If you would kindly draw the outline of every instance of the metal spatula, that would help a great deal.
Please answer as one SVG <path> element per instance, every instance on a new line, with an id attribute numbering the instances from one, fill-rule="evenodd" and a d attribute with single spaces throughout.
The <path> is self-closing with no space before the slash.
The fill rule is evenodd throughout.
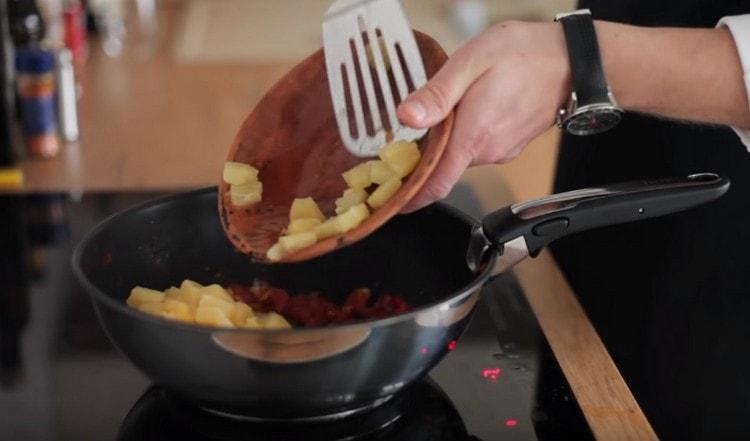
<path id="1" fill-rule="evenodd" d="M 413 141 L 420 138 L 426 133 L 426 129 L 414 129 L 401 125 L 396 114 L 396 107 L 409 93 L 422 86 L 426 81 L 424 65 L 411 28 L 399 0 L 337 0 L 328 8 L 323 25 L 323 39 L 327 73 L 333 105 L 341 138 L 348 151 L 359 157 L 375 156 L 386 143 L 395 140 Z"/>

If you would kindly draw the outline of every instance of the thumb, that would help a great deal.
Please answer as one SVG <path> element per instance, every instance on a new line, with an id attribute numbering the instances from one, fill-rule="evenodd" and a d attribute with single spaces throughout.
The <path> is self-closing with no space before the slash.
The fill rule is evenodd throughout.
<path id="1" fill-rule="evenodd" d="M 465 92 L 482 73 L 471 68 L 472 64 L 464 62 L 465 54 L 458 51 L 454 57 L 448 60 L 442 68 L 423 86 L 408 96 L 399 106 L 397 110 L 397 115 L 402 123 L 415 128 L 425 128 L 433 126 L 444 119 L 451 111 L 459 101 Z"/>

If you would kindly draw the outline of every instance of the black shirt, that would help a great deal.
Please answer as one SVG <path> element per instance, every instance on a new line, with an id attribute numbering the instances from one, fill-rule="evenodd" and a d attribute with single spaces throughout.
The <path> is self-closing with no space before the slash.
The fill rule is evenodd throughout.
<path id="1" fill-rule="evenodd" d="M 729 440 L 750 439 L 750 153 L 729 128 L 672 122 L 629 113 L 618 127 L 604 134 L 586 137 L 563 136 L 558 163 L 555 192 L 635 179 L 680 176 L 707 171 L 730 177 L 733 186 L 723 198 L 709 205 L 662 218 L 598 230 L 567 238 L 552 246 L 555 256 L 655 430 L 663 440 Z M 713 27 L 722 16 L 750 13 L 750 0 L 583 0 L 579 6 L 591 9 L 594 18 L 647 26 Z"/>

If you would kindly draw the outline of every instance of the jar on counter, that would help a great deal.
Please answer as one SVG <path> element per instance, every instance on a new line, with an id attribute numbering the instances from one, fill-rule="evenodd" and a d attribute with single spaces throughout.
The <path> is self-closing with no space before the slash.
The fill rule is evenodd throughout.
<path id="1" fill-rule="evenodd" d="M 55 99 L 55 57 L 53 52 L 36 48 L 19 48 L 16 53 L 16 85 L 21 117 L 21 127 L 28 156 L 35 158 L 50 158 L 56 156 L 60 150 L 60 141 L 57 134 L 57 121 Z"/>

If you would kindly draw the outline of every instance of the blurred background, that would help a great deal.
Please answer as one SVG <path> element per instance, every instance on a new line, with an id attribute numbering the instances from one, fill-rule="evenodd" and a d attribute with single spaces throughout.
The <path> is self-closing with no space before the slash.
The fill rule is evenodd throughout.
<path id="1" fill-rule="evenodd" d="M 330 1 L 326 0 L 0 0 L 3 9 L 2 108 L 0 167 L 0 191 L 11 192 L 153 190 L 171 190 L 215 184 L 226 151 L 242 121 L 267 89 L 288 69 L 321 46 L 321 20 Z M 459 45 L 492 24 L 504 20 L 551 20 L 555 12 L 573 8 L 573 0 L 402 0 L 414 27 L 435 37 L 450 54 Z M 519 199 L 548 193 L 557 134 L 552 130 L 540 138 L 514 163 L 502 168 Z"/>

